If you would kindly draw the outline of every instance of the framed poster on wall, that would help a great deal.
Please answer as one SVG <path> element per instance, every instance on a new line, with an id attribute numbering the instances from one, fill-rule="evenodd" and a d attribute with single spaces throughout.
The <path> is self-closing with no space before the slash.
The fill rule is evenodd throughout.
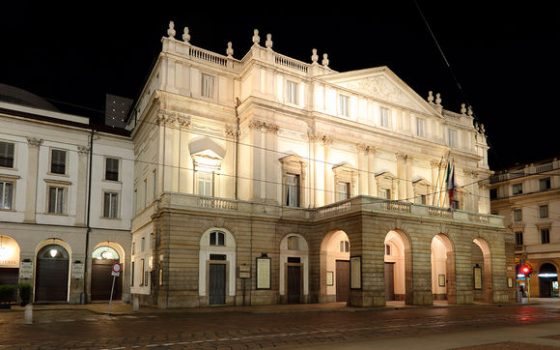
<path id="1" fill-rule="evenodd" d="M 438 286 L 441 287 L 445 287 L 445 274 L 439 274 L 438 277 Z"/>
<path id="2" fill-rule="evenodd" d="M 270 279 L 271 261 L 270 257 L 257 257 L 256 260 L 256 274 L 257 278 L 256 285 L 256 289 L 270 289 L 271 287 Z"/>
<path id="3" fill-rule="evenodd" d="M 361 289 L 361 273 L 362 275 L 361 266 L 361 257 L 359 256 L 355 256 L 350 258 L 350 272 L 351 276 L 350 281 L 350 285 L 351 289 Z"/>
<path id="4" fill-rule="evenodd" d="M 479 290 L 482 289 L 482 268 L 478 266 L 476 266 L 473 268 L 474 288 L 475 290 Z"/>
<path id="5" fill-rule="evenodd" d="M 334 284 L 334 272 L 332 271 L 327 271 L 326 280 L 326 281 L 327 286 L 333 286 Z"/>

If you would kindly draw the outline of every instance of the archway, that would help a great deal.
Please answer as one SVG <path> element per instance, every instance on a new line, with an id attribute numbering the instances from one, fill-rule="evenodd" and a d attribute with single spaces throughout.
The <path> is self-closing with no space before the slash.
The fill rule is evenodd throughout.
<path id="1" fill-rule="evenodd" d="M 327 302 L 348 302 L 350 294 L 350 250 L 351 246 L 348 236 L 344 231 L 339 230 L 331 232 L 325 236 L 321 244 L 321 275 L 320 277 L 322 301 Z"/>
<path id="2" fill-rule="evenodd" d="M 228 303 L 228 297 L 234 298 L 236 289 L 236 275 L 235 271 L 236 263 L 236 244 L 234 236 L 228 231 L 222 228 L 211 228 L 204 233 L 201 237 L 200 243 L 199 264 L 199 296 L 207 297 L 208 305 L 222 305 Z"/>
<path id="3" fill-rule="evenodd" d="M 407 237 L 401 231 L 392 230 L 387 233 L 384 241 L 385 247 L 384 261 L 385 265 L 385 299 L 388 301 L 405 301 L 410 304 L 412 303 L 412 296 L 411 291 L 412 277 L 411 254 L 410 243 Z"/>
<path id="4" fill-rule="evenodd" d="M 487 242 L 479 237 L 473 240 L 471 252 L 473 272 L 473 297 L 475 301 L 483 301 L 489 303 L 493 300 L 492 272 L 490 248 Z"/>
<path id="5" fill-rule="evenodd" d="M 309 294 L 308 281 L 309 272 L 308 245 L 304 237 L 297 234 L 289 234 L 284 237 L 280 243 L 280 275 L 279 292 L 282 302 L 293 303 L 297 303 L 306 302 Z"/>
<path id="6" fill-rule="evenodd" d="M 543 298 L 558 297 L 559 295 L 558 280 L 557 269 L 553 264 L 549 263 L 545 263 L 540 266 L 538 275 L 539 281 L 539 297 Z"/>
<path id="7" fill-rule="evenodd" d="M 49 244 L 41 248 L 37 254 L 35 294 L 35 302 L 44 302 L 67 301 L 68 295 L 69 260 L 69 253 L 62 245 L 58 244 L 58 240 L 53 240 L 54 244 Z"/>
<path id="8" fill-rule="evenodd" d="M 12 285 L 17 286 L 19 279 L 20 251 L 19 246 L 15 240 L 9 236 L 3 235 L 0 234 L 0 285 Z M 10 299 L 10 301 L 16 301 L 16 291 Z"/>
<path id="9" fill-rule="evenodd" d="M 100 245 L 93 251 L 92 256 L 91 287 L 91 300 L 109 300 L 111 295 L 111 291 L 113 291 L 113 300 L 120 300 L 122 291 L 122 276 L 115 277 L 114 290 L 113 290 L 113 282 L 112 269 L 113 265 L 120 262 L 120 255 L 117 250 L 110 246 L 108 242 L 103 245 Z"/>
<path id="10" fill-rule="evenodd" d="M 450 303 L 456 303 L 455 269 L 455 263 L 453 247 L 449 238 L 443 234 L 438 234 L 432 239 L 431 248 L 432 280 L 432 292 L 434 300 L 446 300 Z"/>

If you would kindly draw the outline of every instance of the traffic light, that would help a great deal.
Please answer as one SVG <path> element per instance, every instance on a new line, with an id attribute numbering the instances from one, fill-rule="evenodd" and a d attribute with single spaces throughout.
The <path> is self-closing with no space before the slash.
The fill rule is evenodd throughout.
<path id="1" fill-rule="evenodd" d="M 526 276 L 530 276 L 533 271 L 532 267 L 531 265 L 526 263 L 527 264 L 523 264 L 520 269 L 521 273 L 522 273 Z"/>

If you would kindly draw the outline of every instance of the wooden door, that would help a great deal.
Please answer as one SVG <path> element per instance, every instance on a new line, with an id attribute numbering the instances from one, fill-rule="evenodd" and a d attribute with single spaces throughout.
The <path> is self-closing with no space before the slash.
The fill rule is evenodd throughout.
<path id="1" fill-rule="evenodd" d="M 226 284 L 226 275 L 225 271 L 226 265 L 224 264 L 209 264 L 209 305 L 221 305 L 225 304 Z"/>
<path id="2" fill-rule="evenodd" d="M 350 262 L 347 260 L 336 260 L 336 302 L 348 302 L 349 298 L 350 290 Z"/>
<path id="3" fill-rule="evenodd" d="M 91 291 L 91 300 L 109 300 L 113 281 L 112 270 L 112 266 L 119 261 L 118 260 L 108 259 L 93 259 L 92 264 Z M 120 276 L 115 278 L 115 282 L 113 294 L 113 300 L 121 300 L 121 280 Z"/>
<path id="4" fill-rule="evenodd" d="M 35 293 L 35 301 L 67 301 L 68 285 L 68 260 L 64 259 L 38 259 Z"/>
<path id="5" fill-rule="evenodd" d="M 384 264 L 385 268 L 384 272 L 385 280 L 385 296 L 386 300 L 395 300 L 394 285 L 394 263 L 386 263 Z"/>
<path id="6" fill-rule="evenodd" d="M 302 266 L 300 265 L 294 265 L 290 264 L 287 266 L 288 276 L 287 281 L 288 303 L 300 303 L 302 295 L 302 272 L 301 274 Z"/>

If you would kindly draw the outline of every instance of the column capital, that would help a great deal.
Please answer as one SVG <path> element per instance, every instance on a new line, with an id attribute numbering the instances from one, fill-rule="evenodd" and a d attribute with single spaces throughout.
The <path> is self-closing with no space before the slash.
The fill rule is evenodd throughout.
<path id="1" fill-rule="evenodd" d="M 42 144 L 44 140 L 32 137 L 27 137 L 28 143 L 30 146 L 34 147 L 38 147 Z"/>
<path id="2" fill-rule="evenodd" d="M 84 155 L 88 153 L 89 151 L 89 147 L 85 146 L 78 146 L 77 149 L 78 147 L 78 152 L 80 155 Z"/>

